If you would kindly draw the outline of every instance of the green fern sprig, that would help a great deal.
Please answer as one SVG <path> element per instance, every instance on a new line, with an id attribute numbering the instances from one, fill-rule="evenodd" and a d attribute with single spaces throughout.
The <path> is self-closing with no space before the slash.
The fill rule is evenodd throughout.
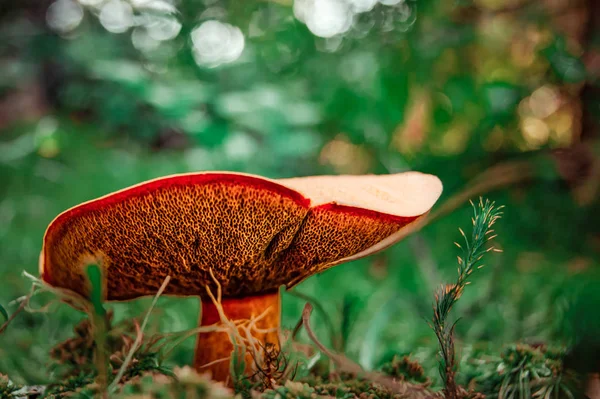
<path id="1" fill-rule="evenodd" d="M 448 321 L 449 314 L 453 306 L 461 296 L 466 285 L 470 283 L 468 279 L 474 271 L 483 267 L 482 260 L 484 255 L 491 251 L 500 251 L 487 244 L 496 237 L 492 228 L 502 214 L 501 209 L 504 207 L 496 207 L 494 202 L 484 201 L 480 198 L 478 205 L 473 204 L 472 233 L 470 238 L 459 228 L 460 232 L 464 239 L 464 244 L 454 243 L 463 252 L 458 257 L 458 277 L 455 283 L 442 285 L 436 292 L 433 319 L 430 325 L 434 331 L 439 342 L 441 359 L 440 368 L 440 374 L 445 384 L 444 392 L 446 398 L 457 399 L 460 395 L 459 388 L 455 381 L 456 366 L 457 364 L 453 338 L 456 321 L 451 325 Z"/>

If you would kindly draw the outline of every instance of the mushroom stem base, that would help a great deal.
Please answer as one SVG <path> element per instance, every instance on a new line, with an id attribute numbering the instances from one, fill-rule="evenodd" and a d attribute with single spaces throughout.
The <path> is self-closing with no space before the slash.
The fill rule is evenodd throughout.
<path id="1" fill-rule="evenodd" d="M 243 298 L 223 299 L 221 305 L 226 316 L 230 321 L 243 320 L 248 320 L 255 318 L 268 311 L 265 315 L 258 320 L 255 325 L 259 329 L 272 331 L 263 333 L 256 332 L 252 335 L 264 345 L 268 343 L 273 344 L 279 349 L 280 301 L 279 292 Z M 194 366 L 198 372 L 210 372 L 213 379 L 232 385 L 232 380 L 230 373 L 230 359 L 233 348 L 229 335 L 224 332 L 199 333 L 196 348 Z M 202 301 L 202 312 L 200 326 L 208 326 L 220 322 L 220 317 L 216 306 L 210 301 Z M 250 372 L 254 361 L 251 355 L 246 353 L 246 373 Z"/>

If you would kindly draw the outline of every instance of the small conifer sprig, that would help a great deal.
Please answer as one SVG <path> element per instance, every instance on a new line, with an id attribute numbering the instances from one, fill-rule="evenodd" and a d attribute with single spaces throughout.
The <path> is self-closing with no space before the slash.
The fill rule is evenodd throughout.
<path id="1" fill-rule="evenodd" d="M 491 251 L 501 251 L 488 244 L 496 237 L 493 226 L 502 214 L 502 207 L 496 207 L 494 203 L 480 198 L 478 205 L 471 203 L 474 212 L 472 220 L 473 230 L 470 238 L 459 228 L 460 232 L 464 239 L 464 244 L 454 243 L 462 252 L 458 257 L 458 277 L 455 283 L 442 285 L 436 292 L 433 319 L 430 325 L 437 337 L 440 347 L 441 362 L 440 367 L 440 374 L 444 381 L 444 397 L 451 399 L 457 399 L 462 396 L 461 391 L 455 381 L 455 375 L 457 367 L 453 338 L 456 321 L 450 324 L 448 319 L 451 309 L 461 296 L 466 285 L 470 283 L 468 279 L 474 271 L 483 267 L 482 259 L 485 254 Z"/>

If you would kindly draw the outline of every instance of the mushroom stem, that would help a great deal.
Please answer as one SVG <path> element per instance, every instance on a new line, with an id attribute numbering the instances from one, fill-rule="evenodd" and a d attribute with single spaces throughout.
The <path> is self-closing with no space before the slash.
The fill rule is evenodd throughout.
<path id="1" fill-rule="evenodd" d="M 253 337 L 263 346 L 268 343 L 273 344 L 279 349 L 280 301 L 280 292 L 269 293 L 269 294 L 240 298 L 223 298 L 220 304 L 226 317 L 233 322 L 241 320 L 256 320 L 254 326 L 258 331 L 253 332 Z M 197 342 L 194 363 L 196 370 L 200 372 L 210 371 L 213 379 L 219 381 L 231 384 L 233 380 L 230 376 L 230 359 L 233 349 L 233 345 L 227 332 L 210 332 L 199 334 Z M 221 321 L 217 307 L 211 300 L 202 302 L 202 311 L 200 326 L 209 326 Z M 246 374 L 251 371 L 254 360 L 250 353 L 246 351 Z"/>

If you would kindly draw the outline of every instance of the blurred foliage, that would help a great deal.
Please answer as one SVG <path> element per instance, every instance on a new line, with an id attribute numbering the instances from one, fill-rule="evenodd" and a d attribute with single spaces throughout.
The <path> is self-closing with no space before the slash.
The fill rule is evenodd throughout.
<path id="1" fill-rule="evenodd" d="M 0 309 L 13 313 L 30 286 L 21 271 L 35 272 L 45 226 L 60 212 L 73 205 L 144 180 L 172 173 L 205 170 L 232 170 L 277 177 L 332 173 L 391 173 L 412 169 L 438 174 L 446 186 L 442 203 L 489 167 L 506 162 L 528 162 L 535 177 L 489 194 L 491 199 L 506 205 L 506 214 L 497 231 L 504 254 L 494 257 L 488 273 L 473 277 L 474 288 L 465 292 L 455 311 L 466 319 L 455 328 L 457 344 L 465 353 L 482 344 L 493 354 L 504 344 L 532 340 L 573 344 L 574 363 L 581 361 L 581 348 L 597 345 L 598 327 L 590 321 L 597 305 L 599 233 L 597 123 L 600 116 L 598 7 L 593 1 L 461 0 L 349 1 L 312 1 L 140 0 L 57 0 L 50 2 L 4 0 L 0 7 Z M 426 376 L 438 385 L 435 337 L 423 319 L 431 313 L 431 293 L 455 272 L 451 260 L 456 227 L 469 217 L 466 205 L 381 255 L 333 269 L 302 284 L 297 291 L 318 299 L 340 333 L 336 339 L 348 355 L 370 369 L 397 353 L 409 353 L 423 365 Z M 0 337 L 0 371 L 19 383 L 48 383 L 58 377 L 47 368 L 50 348 L 66 339 L 84 314 L 56 303 L 46 310 L 43 296 L 31 301 L 36 312 L 22 312 Z M 148 333 L 187 330 L 197 324 L 198 304 L 194 299 L 160 298 Z M 132 319 L 149 306 L 148 298 L 110 305 L 116 320 Z M 292 328 L 305 304 L 301 298 L 284 295 L 283 327 Z M 190 339 L 173 352 L 169 362 L 176 365 L 190 364 L 193 343 Z M 322 315 L 313 315 L 320 336 L 334 335 Z M 212 25 L 211 35 L 198 35 Z"/>
<path id="2" fill-rule="evenodd" d="M 470 368 L 473 375 L 466 378 L 473 379 L 468 383 L 488 397 L 521 398 L 572 398 L 580 396 L 578 378 L 575 373 L 564 369 L 562 361 L 564 354 L 559 350 L 542 347 L 535 347 L 524 345 L 514 345 L 505 349 L 499 357 L 485 361 L 473 359 Z M 482 372 L 482 368 L 487 370 Z"/>

